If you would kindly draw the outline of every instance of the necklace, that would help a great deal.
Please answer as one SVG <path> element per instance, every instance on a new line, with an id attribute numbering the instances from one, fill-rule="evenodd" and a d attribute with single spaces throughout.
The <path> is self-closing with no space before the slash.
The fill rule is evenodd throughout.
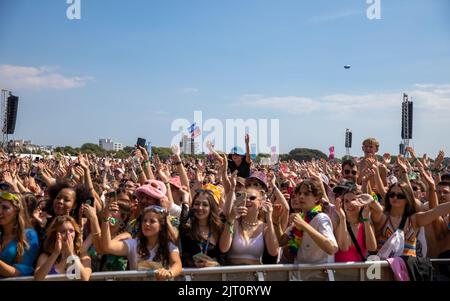
<path id="1" fill-rule="evenodd" d="M 252 227 L 254 227 L 258 225 L 260 223 L 257 221 L 253 223 L 248 222 L 244 220 L 242 220 L 242 223 L 247 226 Z"/>

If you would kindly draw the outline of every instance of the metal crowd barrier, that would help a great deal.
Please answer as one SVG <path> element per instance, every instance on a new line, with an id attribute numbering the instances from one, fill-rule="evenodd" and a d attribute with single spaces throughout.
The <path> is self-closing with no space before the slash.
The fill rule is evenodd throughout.
<path id="1" fill-rule="evenodd" d="M 315 278 L 307 278 L 311 273 L 326 281 L 393 281 L 394 277 L 387 261 L 370 261 L 366 262 L 355 262 L 322 264 L 314 265 L 308 264 L 266 265 L 230 266 L 215 267 L 198 269 L 196 268 L 187 268 L 183 269 L 183 274 L 174 280 L 179 281 L 295 281 L 310 280 Z M 150 281 L 155 280 L 153 271 L 123 271 L 119 272 L 97 272 L 92 274 L 90 280 L 93 281 Z M 65 275 L 48 275 L 45 280 L 52 281 L 72 281 Z M 34 277 L 17 277 L 13 278 L 1 279 L 0 281 L 32 281 Z M 446 264 L 450 265 L 450 259 L 431 259 L 432 265 Z"/>

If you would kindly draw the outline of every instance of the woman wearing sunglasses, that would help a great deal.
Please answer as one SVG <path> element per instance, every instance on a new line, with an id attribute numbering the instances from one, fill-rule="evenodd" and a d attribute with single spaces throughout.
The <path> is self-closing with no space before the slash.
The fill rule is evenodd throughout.
<path id="1" fill-rule="evenodd" d="M 182 251 L 183 266 L 188 267 L 194 267 L 201 268 L 206 267 L 219 266 L 222 261 L 222 257 L 219 248 L 219 240 L 223 227 L 222 223 L 219 216 L 219 210 L 216 198 L 211 190 L 197 190 L 196 194 L 193 199 L 192 208 L 189 214 L 189 225 L 186 218 L 181 220 L 180 232 Z M 189 208 L 183 205 L 183 211 Z M 185 212 L 181 214 L 184 216 Z"/>
<path id="2" fill-rule="evenodd" d="M 379 250 L 397 229 L 403 228 L 405 240 L 403 251 L 403 255 L 416 257 L 416 251 L 417 233 L 419 228 L 430 224 L 436 219 L 449 213 L 450 211 L 450 202 L 438 206 L 430 210 L 422 212 L 416 212 L 414 196 L 410 191 L 405 183 L 397 183 L 390 186 L 386 194 L 385 205 L 384 211 L 379 202 L 372 202 L 370 206 L 372 214 L 371 216 L 378 234 L 379 232 L 378 243 Z"/>
<path id="3" fill-rule="evenodd" d="M 51 275 L 64 274 L 73 276 L 75 280 L 79 276 L 82 281 L 88 281 L 92 272 L 91 267 L 91 259 L 87 253 L 82 251 L 82 236 L 80 228 L 75 220 L 72 217 L 65 215 L 55 217 L 48 228 L 46 234 L 46 239 L 43 246 L 44 253 L 39 256 L 34 276 L 35 280 L 43 281 L 47 275 Z M 75 275 L 71 272 L 75 270 Z"/>
<path id="4" fill-rule="evenodd" d="M 39 245 L 37 233 L 31 227 L 28 222 L 23 204 L 18 196 L 8 192 L 4 191 L 0 193 L 0 277 L 14 277 L 31 275 L 34 270 L 34 263 L 38 255 Z"/>
<path id="5" fill-rule="evenodd" d="M 225 228 L 226 228 L 222 233 L 220 240 L 220 249 L 222 253 L 227 253 L 229 263 L 233 265 L 251 265 L 262 264 L 262 258 L 266 247 L 270 256 L 278 256 L 279 246 L 275 232 L 272 219 L 272 214 L 273 210 L 271 202 L 266 200 L 265 191 L 247 187 L 246 191 L 236 196 L 236 200 L 230 213 Z M 261 208 L 265 215 L 265 222 L 262 222 L 258 217 Z"/>
<path id="6" fill-rule="evenodd" d="M 157 280 L 169 280 L 181 274 L 182 266 L 178 248 L 170 239 L 170 235 L 168 227 L 169 222 L 168 217 L 165 209 L 159 206 L 151 205 L 143 210 L 142 217 L 138 228 L 140 229 L 136 237 L 122 241 L 112 240 L 110 230 L 110 222 L 112 217 L 112 212 L 119 210 L 117 204 L 112 203 L 105 207 L 104 216 L 102 226 L 102 248 L 106 253 L 118 256 L 127 256 L 131 270 L 136 270 L 145 267 L 146 269 L 151 268 L 155 269 L 155 276 Z"/>

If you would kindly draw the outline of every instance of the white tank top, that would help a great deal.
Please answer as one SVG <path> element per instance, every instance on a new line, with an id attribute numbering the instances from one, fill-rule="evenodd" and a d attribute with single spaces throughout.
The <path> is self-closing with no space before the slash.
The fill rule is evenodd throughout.
<path id="1" fill-rule="evenodd" d="M 240 226 L 238 225 L 234 234 L 230 251 L 228 255 L 230 259 L 244 259 L 257 260 L 261 261 L 264 251 L 265 246 L 264 241 L 264 224 L 263 223 L 258 226 L 263 229 L 260 229 L 260 233 L 256 237 L 250 238 L 246 241 L 242 236 L 240 232 Z"/>

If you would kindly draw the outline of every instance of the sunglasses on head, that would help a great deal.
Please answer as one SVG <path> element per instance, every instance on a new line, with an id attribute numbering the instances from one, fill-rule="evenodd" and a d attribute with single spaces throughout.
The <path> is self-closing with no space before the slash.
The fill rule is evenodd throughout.
<path id="1" fill-rule="evenodd" d="M 398 194 L 394 192 L 390 192 L 387 196 L 388 198 L 392 198 L 396 197 L 398 199 L 406 199 L 406 195 L 402 193 L 400 193 Z"/>
<path id="2" fill-rule="evenodd" d="M 344 173 L 347 175 L 351 173 L 352 175 L 356 175 L 357 173 L 357 171 L 353 170 L 344 170 Z"/>
<path id="3" fill-rule="evenodd" d="M 166 212 L 166 211 L 163 207 L 156 205 L 152 205 L 147 207 L 144 209 L 144 212 L 151 211 L 153 211 L 160 214 L 165 214 Z"/>
<path id="4" fill-rule="evenodd" d="M 8 190 L 12 187 L 8 184 L 6 183 L 0 183 L 0 190 Z"/>

